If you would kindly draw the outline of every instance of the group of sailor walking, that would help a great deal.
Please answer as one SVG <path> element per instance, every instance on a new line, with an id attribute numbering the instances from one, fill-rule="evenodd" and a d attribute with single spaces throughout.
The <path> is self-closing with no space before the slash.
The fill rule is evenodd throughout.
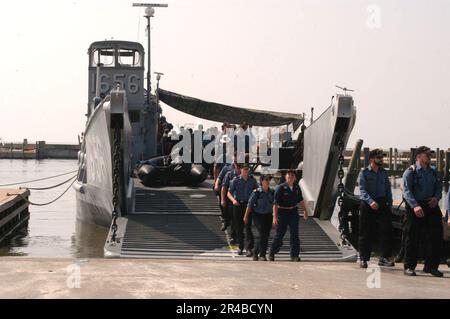
<path id="1" fill-rule="evenodd" d="M 270 187 L 271 177 L 262 174 L 259 184 L 251 174 L 249 164 L 239 164 L 234 157 L 233 163 L 223 165 L 216 177 L 214 188 L 219 199 L 222 215 L 222 232 L 230 228 L 231 244 L 238 245 L 238 254 L 246 256 L 256 261 L 261 260 L 267 261 L 267 250 L 269 260 L 273 262 L 283 243 L 283 239 L 289 227 L 290 235 L 290 253 L 291 261 L 296 262 L 300 261 L 299 221 L 300 217 L 299 208 L 302 208 L 304 220 L 308 218 L 295 170 L 288 170 L 283 181 L 274 190 Z M 442 215 L 439 205 L 442 195 L 442 184 L 439 180 L 434 168 L 430 166 L 432 150 L 425 146 L 417 148 L 416 162 L 404 172 L 402 190 L 406 209 L 401 252 L 397 260 L 404 260 L 404 275 L 415 276 L 419 253 L 419 248 L 423 243 L 425 254 L 425 263 L 423 271 L 437 277 L 442 277 L 443 273 L 438 270 L 443 239 Z M 360 197 L 359 242 L 360 268 L 367 268 L 375 241 L 379 241 L 380 247 L 379 266 L 391 267 L 395 266 L 393 258 L 393 239 L 392 212 L 393 198 L 388 173 L 383 167 L 383 160 L 386 155 L 381 149 L 375 149 L 370 152 L 369 159 L 370 164 L 359 175 Z M 271 230 L 275 226 L 275 234 L 271 246 L 268 245 Z M 252 225 L 257 233 L 253 234 Z"/>
<path id="2" fill-rule="evenodd" d="M 269 261 L 275 261 L 275 255 L 280 249 L 284 237 L 289 227 L 290 235 L 290 257 L 293 262 L 300 262 L 299 217 L 298 205 L 304 206 L 302 195 L 296 179 L 296 171 L 288 170 L 285 176 L 285 181 L 279 185 L 273 190 L 270 186 L 271 178 L 266 175 L 261 175 L 259 184 L 251 174 L 249 164 L 239 164 L 234 160 L 234 164 L 225 164 L 215 182 L 215 191 L 219 195 L 222 214 L 222 230 L 231 229 L 231 243 L 238 245 L 238 255 L 244 255 L 244 249 L 247 257 L 252 257 L 255 261 L 268 259 L 266 255 L 269 248 Z M 276 233 L 270 248 L 268 246 L 270 233 L 274 224 L 276 228 Z M 256 230 L 256 237 L 253 233 L 252 225 Z M 308 215 L 305 210 L 304 218 L 308 219 Z"/>

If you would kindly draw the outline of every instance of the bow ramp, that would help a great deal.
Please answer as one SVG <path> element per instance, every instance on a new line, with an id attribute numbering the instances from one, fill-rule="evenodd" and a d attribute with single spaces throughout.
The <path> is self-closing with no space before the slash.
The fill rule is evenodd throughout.
<path id="1" fill-rule="evenodd" d="M 231 260 L 248 261 L 252 259 L 237 255 L 237 250 L 235 246 L 231 246 L 229 232 L 221 232 L 220 210 L 217 199 L 213 191 L 211 182 L 207 182 L 196 188 L 180 187 L 148 188 L 135 181 L 136 188 L 134 213 L 120 219 L 118 234 L 121 242 L 115 245 L 105 244 L 106 257 L 162 259 L 180 259 Z M 329 221 L 320 221 L 315 218 L 305 222 L 302 218 L 300 224 L 301 258 L 306 261 L 334 261 L 355 260 L 355 252 L 352 248 L 338 247 L 339 234 Z M 289 260 L 289 238 L 286 234 L 282 250 L 277 256 L 277 260 Z M 270 242 L 275 232 L 272 231 Z"/>

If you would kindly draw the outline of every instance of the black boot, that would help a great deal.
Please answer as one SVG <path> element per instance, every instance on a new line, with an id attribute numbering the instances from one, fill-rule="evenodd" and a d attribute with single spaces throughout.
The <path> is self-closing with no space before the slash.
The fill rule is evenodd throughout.
<path id="1" fill-rule="evenodd" d="M 443 277 L 443 273 L 441 272 L 437 269 L 431 269 L 428 267 L 424 267 L 423 272 L 426 273 L 430 274 L 435 277 Z"/>
<path id="2" fill-rule="evenodd" d="M 416 274 L 415 270 L 409 268 L 404 270 L 404 275 L 409 276 L 416 276 Z"/>
<path id="3" fill-rule="evenodd" d="M 380 258 L 378 265 L 380 266 L 389 267 L 395 267 L 395 263 L 391 261 L 386 258 Z"/>
<path id="4" fill-rule="evenodd" d="M 404 258 L 403 259 L 403 254 L 400 254 L 396 256 L 395 259 L 395 263 L 400 263 L 402 262 Z"/>

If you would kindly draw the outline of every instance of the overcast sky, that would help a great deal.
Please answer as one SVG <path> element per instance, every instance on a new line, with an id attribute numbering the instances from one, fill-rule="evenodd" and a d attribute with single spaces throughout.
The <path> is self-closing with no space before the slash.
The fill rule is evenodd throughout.
<path id="1" fill-rule="evenodd" d="M 363 138 L 367 146 L 407 148 L 422 144 L 444 148 L 450 147 L 450 0 L 396 0 L 376 1 L 352 0 L 169 0 L 169 9 L 157 9 L 152 28 L 153 41 L 152 48 L 153 70 L 165 73 L 161 84 L 163 88 L 183 94 L 231 105 L 296 113 L 308 112 L 314 106 L 318 115 L 327 107 L 337 84 L 355 89 L 354 96 L 358 111 L 357 123 L 349 147 L 358 138 Z M 1 47 L 0 52 L 0 136 L 4 141 L 37 140 L 75 143 L 84 126 L 87 97 L 88 64 L 87 49 L 91 42 L 110 38 L 145 42 L 144 12 L 131 6 L 132 1 L 119 0 L 41 0 L 37 1 L 10 1 L 2 3 L 0 14 Z M 200 123 L 197 119 L 189 117 L 164 106 L 164 113 L 173 124 Z"/>

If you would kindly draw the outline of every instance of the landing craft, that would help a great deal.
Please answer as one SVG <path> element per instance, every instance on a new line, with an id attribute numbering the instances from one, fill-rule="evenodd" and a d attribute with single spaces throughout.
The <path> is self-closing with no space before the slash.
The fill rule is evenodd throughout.
<path id="1" fill-rule="evenodd" d="M 164 152 L 159 138 L 162 115 L 161 102 L 180 111 L 206 120 L 239 124 L 244 123 L 257 127 L 293 126 L 293 136 L 299 136 L 297 143 L 288 138 L 270 149 L 268 153 L 279 154 L 279 167 L 271 172 L 274 176 L 281 175 L 284 169 L 297 168 L 301 161 L 303 178 L 300 183 L 312 221 L 301 225 L 302 255 L 303 260 L 353 260 L 357 254 L 353 248 L 338 246 L 340 234 L 330 223 L 330 218 L 335 206 L 338 193 L 338 163 L 354 125 L 356 113 L 352 96 L 347 94 L 339 95 L 318 119 L 300 134 L 304 119 L 301 114 L 282 113 L 230 106 L 186 96 L 160 88 L 158 74 L 158 85 L 153 95 L 151 88 L 150 56 L 139 43 L 124 41 L 103 41 L 93 43 L 88 50 L 89 62 L 89 77 L 87 121 L 78 162 L 79 168 L 78 178 L 75 184 L 77 203 L 77 216 L 79 220 L 111 228 L 105 246 L 106 257 L 141 258 L 224 259 L 236 257 L 229 248 L 228 235 L 220 231 L 220 209 L 212 189 L 212 180 L 206 179 L 202 165 L 185 166 L 179 163 L 174 166 Z M 167 5 L 137 4 L 145 7 L 149 30 L 155 7 L 167 7 Z M 145 58 L 147 57 L 147 85 L 144 89 Z M 256 173 L 261 164 L 257 161 L 253 168 Z M 137 161 L 142 164 L 135 172 Z M 178 175 L 181 167 L 185 176 Z"/>

